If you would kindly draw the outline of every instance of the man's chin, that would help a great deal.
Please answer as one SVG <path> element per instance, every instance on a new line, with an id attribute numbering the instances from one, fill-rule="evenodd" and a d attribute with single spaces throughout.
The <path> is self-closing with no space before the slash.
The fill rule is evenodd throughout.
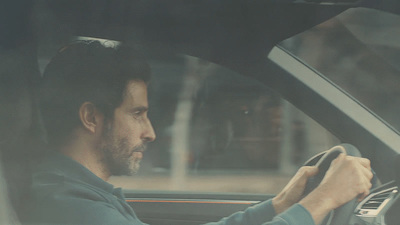
<path id="1" fill-rule="evenodd" d="M 137 174 L 140 168 L 140 161 L 136 161 L 136 159 L 130 166 L 129 171 L 127 175 L 133 175 Z"/>
<path id="2" fill-rule="evenodd" d="M 139 172 L 140 165 L 140 161 L 132 161 L 129 163 L 125 163 L 124 166 L 120 166 L 124 164 L 122 163 L 120 163 L 118 167 L 113 167 L 115 168 L 112 173 L 113 176 L 131 176 L 137 174 L 138 170 Z"/>

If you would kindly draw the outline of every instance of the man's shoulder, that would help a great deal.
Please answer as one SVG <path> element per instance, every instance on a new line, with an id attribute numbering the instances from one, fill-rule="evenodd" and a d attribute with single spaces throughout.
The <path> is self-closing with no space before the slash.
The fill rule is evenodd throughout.
<path id="1" fill-rule="evenodd" d="M 40 173 L 35 175 L 30 193 L 32 200 L 41 201 L 86 201 L 106 201 L 112 197 L 111 193 L 83 181 L 66 176 L 62 174 L 50 173 Z"/>
<path id="2" fill-rule="evenodd" d="M 97 221 L 104 221 L 106 215 L 115 211 L 115 204 L 112 203 L 113 199 L 113 195 L 89 184 L 59 174 L 51 173 L 36 174 L 33 183 L 27 203 L 24 210 L 24 219 L 25 223 L 30 224 L 36 222 L 40 224 L 44 223 L 63 224 L 87 224 L 91 224 Z M 89 222 L 87 218 L 91 218 Z"/>
<path id="3" fill-rule="evenodd" d="M 54 153 L 48 155 L 39 163 L 34 167 L 32 175 L 32 184 L 30 192 L 33 200 L 39 199 L 48 200 L 63 200 L 66 198 L 71 198 L 75 200 L 90 199 L 91 200 L 105 200 L 111 196 L 113 191 L 113 186 L 95 175 L 85 167 L 72 159 L 61 154 Z"/>
<path id="4" fill-rule="evenodd" d="M 122 194 L 110 184 L 98 177 L 82 165 L 68 158 L 61 155 L 55 155 L 42 161 L 34 170 L 32 178 L 32 184 L 22 212 L 22 218 L 23 224 L 126 224 L 134 224 L 138 221 L 132 210 L 125 202 Z"/>

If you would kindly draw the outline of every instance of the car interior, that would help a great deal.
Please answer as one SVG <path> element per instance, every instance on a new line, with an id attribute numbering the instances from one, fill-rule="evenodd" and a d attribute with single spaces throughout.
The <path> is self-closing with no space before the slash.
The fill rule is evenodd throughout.
<path id="1" fill-rule="evenodd" d="M 1 155 L 0 182 L 0 224 L 18 224 L 19 210 L 29 198 L 26 193 L 30 183 L 30 168 L 46 151 L 46 134 L 38 105 L 38 92 L 42 73 L 47 63 L 60 47 L 74 40 L 112 40 L 143 52 L 152 68 L 153 79 L 149 87 L 150 115 L 158 137 L 149 147 L 139 174 L 133 178 L 117 177 L 111 179 L 111 183 L 124 188 L 126 200 L 143 222 L 155 225 L 191 225 L 212 222 L 273 197 L 301 165 L 328 164 L 341 150 L 337 148 L 325 151 L 340 144 L 348 150 L 371 160 L 374 175 L 372 193 L 360 202 L 353 201 L 331 212 L 322 224 L 327 225 L 341 225 L 398 224 L 400 205 L 398 198 L 400 175 L 400 121 L 398 117 L 400 109 L 399 49 L 400 3 L 394 0 L 254 0 L 157 1 L 105 0 L 98 1 L 82 0 L 37 0 L 17 1 L 7 0 L 2 3 L 0 25 L 0 147 Z"/>

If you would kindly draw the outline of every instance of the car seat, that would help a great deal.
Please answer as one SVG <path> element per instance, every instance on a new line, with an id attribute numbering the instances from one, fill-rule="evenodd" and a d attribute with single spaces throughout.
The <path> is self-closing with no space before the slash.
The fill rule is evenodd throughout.
<path id="1" fill-rule="evenodd" d="M 26 200 L 24 197 L 30 184 L 30 180 L 29 165 L 39 156 L 44 143 L 43 138 L 43 134 L 35 97 L 36 87 L 40 78 L 36 57 L 36 53 L 31 45 L 22 45 L 18 47 L 9 49 L 0 48 L 0 155 L 0 201 L 0 224 L 18 224 L 15 214 L 12 211 L 19 213 L 19 209 Z"/>

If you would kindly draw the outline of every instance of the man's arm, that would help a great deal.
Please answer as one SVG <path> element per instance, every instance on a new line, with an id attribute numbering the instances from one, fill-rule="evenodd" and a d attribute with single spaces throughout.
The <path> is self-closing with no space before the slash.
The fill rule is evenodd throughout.
<path id="1" fill-rule="evenodd" d="M 302 205 L 298 204 L 294 205 L 284 212 L 280 214 L 276 215 L 274 208 L 272 204 L 272 200 L 268 200 L 257 205 L 249 208 L 245 211 L 236 213 L 228 217 L 224 218 L 218 222 L 210 223 L 205 224 L 208 225 L 240 225 L 251 224 L 274 225 L 314 225 L 314 220 L 310 213 Z"/>
<path id="2" fill-rule="evenodd" d="M 310 177 L 315 176 L 318 172 L 318 168 L 314 166 L 302 166 L 297 172 L 289 182 L 277 196 L 272 199 L 273 206 L 277 214 L 279 214 L 285 211 L 291 207 L 291 206 L 300 201 L 305 189 L 307 182 Z"/>
<path id="3" fill-rule="evenodd" d="M 235 213 L 228 217 L 224 218 L 218 222 L 208 223 L 205 225 L 237 225 L 252 224 L 275 225 L 285 225 L 289 224 L 298 225 L 314 225 L 313 219 L 308 211 L 304 207 L 299 204 L 293 206 L 283 213 L 276 215 L 272 202 L 272 200 L 269 200 L 249 208 L 242 212 Z"/>
<path id="4" fill-rule="evenodd" d="M 235 213 L 228 217 L 222 219 L 221 221 L 207 224 L 208 225 L 222 225 L 227 224 L 231 225 L 256 224 L 274 225 L 287 224 L 302 224 L 313 225 L 313 219 L 310 214 L 302 205 L 296 204 L 302 197 L 307 181 L 310 177 L 315 175 L 319 170 L 315 167 L 304 166 L 298 170 L 298 171 L 280 193 L 274 198 L 249 208 L 242 212 Z M 294 223 L 295 220 L 298 223 Z"/>
<path id="5" fill-rule="evenodd" d="M 299 204 L 295 204 L 287 210 L 280 214 L 279 214 L 273 218 L 273 220 L 269 222 L 263 223 L 263 225 L 315 225 L 314 220 L 309 211 Z"/>
<path id="6" fill-rule="evenodd" d="M 242 212 L 238 212 L 215 223 L 210 223 L 206 225 L 222 225 L 227 224 L 234 225 L 239 224 L 288 225 L 308 225 L 319 224 L 330 211 L 344 204 L 358 196 L 360 200 L 369 194 L 369 189 L 372 187 L 370 181 L 373 176 L 370 167 L 370 163 L 368 159 L 349 156 L 342 154 L 334 160 L 321 183 L 318 187 L 303 199 L 301 199 L 308 179 L 319 171 L 316 167 L 302 167 L 281 192 L 273 199 L 252 207 Z"/>

